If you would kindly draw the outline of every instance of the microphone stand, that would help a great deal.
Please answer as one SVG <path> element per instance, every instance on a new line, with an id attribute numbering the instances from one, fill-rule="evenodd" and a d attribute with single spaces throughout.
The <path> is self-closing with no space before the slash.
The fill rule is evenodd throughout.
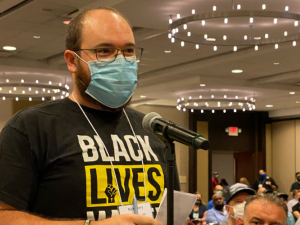
<path id="1" fill-rule="evenodd" d="M 174 183 L 175 163 L 175 150 L 173 140 L 170 140 L 169 138 L 168 142 L 165 142 L 165 143 L 167 147 L 167 151 L 166 158 L 168 163 L 167 174 L 167 225 L 174 225 Z"/>

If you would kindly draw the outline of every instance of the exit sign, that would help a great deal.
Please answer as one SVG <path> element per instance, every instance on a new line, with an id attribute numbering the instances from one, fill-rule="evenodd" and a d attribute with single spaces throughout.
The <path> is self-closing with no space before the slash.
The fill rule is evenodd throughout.
<path id="1" fill-rule="evenodd" d="M 241 133 L 242 129 L 237 127 L 229 127 L 225 129 L 225 132 L 227 132 L 229 136 L 238 136 L 239 133 Z"/>

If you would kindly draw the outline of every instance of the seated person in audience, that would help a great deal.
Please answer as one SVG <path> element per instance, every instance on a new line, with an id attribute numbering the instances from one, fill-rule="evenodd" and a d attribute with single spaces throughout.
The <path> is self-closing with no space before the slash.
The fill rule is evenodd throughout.
<path id="1" fill-rule="evenodd" d="M 211 209 L 207 211 L 206 218 L 206 223 L 220 223 L 226 218 L 227 214 L 226 210 L 224 208 L 224 199 L 222 195 L 220 194 L 217 194 L 213 195 L 213 203 L 214 207 Z"/>
<path id="2" fill-rule="evenodd" d="M 240 183 L 245 184 L 250 188 L 251 188 L 250 184 L 246 177 L 241 177 L 240 179 Z"/>
<path id="3" fill-rule="evenodd" d="M 295 174 L 297 181 L 292 184 L 290 190 L 292 196 L 294 197 L 293 192 L 295 190 L 300 190 L 300 172 L 298 172 Z"/>
<path id="4" fill-rule="evenodd" d="M 293 206 L 292 208 L 292 212 L 294 216 L 296 222 L 300 217 L 300 192 L 297 192 L 296 197 L 297 200 L 298 198 L 298 203 Z"/>
<path id="5" fill-rule="evenodd" d="M 259 172 L 260 176 L 259 175 L 259 180 L 256 181 L 254 185 L 254 190 L 258 191 L 257 190 L 262 187 L 266 188 L 269 191 L 276 191 L 278 190 L 278 186 L 272 177 L 267 176 L 266 172 L 264 170 L 260 170 Z"/>
<path id="6" fill-rule="evenodd" d="M 245 184 L 240 183 L 236 183 L 229 187 L 228 193 L 226 194 L 225 199 L 227 203 L 225 206 L 226 212 L 227 210 L 228 216 L 222 221 L 221 225 L 235 225 L 236 223 L 237 218 L 244 215 L 244 208 L 247 198 L 251 195 L 255 195 L 255 190 L 251 189 Z"/>
<path id="7" fill-rule="evenodd" d="M 219 174 L 218 172 L 213 172 L 212 183 L 212 190 L 214 190 L 217 184 L 218 186 L 220 183 L 219 178 L 218 180 Z"/>
<path id="8" fill-rule="evenodd" d="M 299 190 L 294 190 L 292 195 L 293 197 L 293 199 L 289 200 L 287 204 L 288 210 L 290 212 L 292 212 L 292 207 L 298 203 L 297 195 L 298 191 Z"/>
<path id="9" fill-rule="evenodd" d="M 220 185 L 216 185 L 214 191 L 213 190 L 214 194 L 219 194 L 223 195 L 223 187 Z M 207 205 L 207 210 L 212 209 L 214 205 L 213 204 L 213 200 L 210 200 Z M 226 202 L 225 203 L 226 205 Z"/>
<path id="10" fill-rule="evenodd" d="M 295 220 L 293 214 L 290 212 L 288 212 L 288 214 L 286 224 L 289 225 L 295 225 Z M 287 205 L 288 195 L 283 193 L 277 193 L 277 197 L 286 205 Z"/>
<path id="11" fill-rule="evenodd" d="M 189 216 L 188 221 L 191 221 L 195 223 L 195 224 L 199 224 L 203 225 L 203 221 L 204 223 L 206 220 L 206 216 L 207 210 L 205 204 L 202 200 L 202 195 L 198 192 L 196 192 L 197 196 L 197 201 L 196 201 L 193 209 Z"/>
<path id="12" fill-rule="evenodd" d="M 223 191 L 226 191 L 226 194 L 229 188 L 229 186 L 226 180 L 227 179 L 222 178 L 224 179 L 221 179 L 220 185 L 223 187 Z"/>
<path id="13" fill-rule="evenodd" d="M 257 195 L 249 196 L 246 202 L 244 213 L 244 217 L 239 217 L 236 222 L 236 225 L 254 225 L 258 224 L 273 225 L 286 225 L 287 214 L 288 210 L 286 205 L 275 196 L 271 194 L 263 194 L 261 195 Z"/>

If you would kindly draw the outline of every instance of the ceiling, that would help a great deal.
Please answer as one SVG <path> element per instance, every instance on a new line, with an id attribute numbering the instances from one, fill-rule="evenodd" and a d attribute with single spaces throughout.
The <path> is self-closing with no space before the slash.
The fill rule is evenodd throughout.
<path id="1" fill-rule="evenodd" d="M 114 7 L 126 16 L 133 27 L 137 46 L 145 48 L 139 67 L 139 84 L 132 101 L 132 105 L 150 104 L 155 105 L 176 106 L 178 97 L 189 97 L 196 98 L 200 95 L 209 97 L 212 93 L 219 98 L 227 94 L 228 98 L 241 97 L 256 97 L 256 110 L 268 111 L 273 110 L 300 109 L 300 88 L 300 62 L 299 58 L 300 42 L 294 47 L 291 42 L 280 43 L 279 48 L 275 49 L 273 44 L 259 46 L 259 50 L 255 51 L 253 47 L 245 46 L 238 46 L 237 52 L 233 51 L 233 46 L 218 46 L 217 52 L 213 50 L 213 45 L 201 45 L 199 49 L 195 49 L 195 44 L 187 43 L 182 48 L 178 39 L 173 44 L 168 37 L 169 18 L 171 14 L 174 22 L 178 13 L 183 17 L 191 16 L 191 9 L 196 9 L 196 14 L 211 13 L 213 6 L 217 6 L 216 12 L 232 10 L 232 0 L 138 0 L 26 0 L 1 0 L 0 5 L 0 39 L 0 46 L 14 46 L 18 49 L 12 52 L 0 50 L 0 83 L 8 78 L 13 82 L 18 82 L 22 79 L 33 82 L 38 79 L 40 83 L 47 84 L 50 80 L 54 85 L 62 82 L 72 86 L 71 76 L 67 69 L 63 56 L 65 48 L 64 37 L 66 26 L 63 22 L 71 19 L 82 9 L 97 6 L 110 6 Z M 201 26 L 201 22 L 188 23 L 188 30 L 192 33 L 190 40 L 195 41 L 203 39 L 204 33 L 219 40 L 225 35 L 231 41 L 243 41 L 244 35 L 263 38 L 267 32 L 271 41 L 284 37 L 284 31 L 288 31 L 288 36 L 298 35 L 300 31 L 300 26 L 294 27 L 294 20 L 284 19 L 278 19 L 278 23 L 274 25 L 273 18 L 261 17 L 254 18 L 253 26 L 250 31 L 249 18 L 229 18 L 228 24 L 224 24 L 223 18 L 207 20 L 205 26 Z M 250 0 L 234 0 L 235 6 L 240 3 L 242 10 L 261 10 L 262 3 L 266 4 L 267 10 L 284 12 L 285 6 L 289 6 L 289 13 L 300 14 L 300 4 L 298 0 Z M 187 39 L 186 31 L 179 27 L 178 36 Z M 232 69 L 240 69 L 245 72 L 238 74 L 232 74 Z M 266 109 L 266 105 L 274 106 Z M 165 53 L 166 49 L 172 53 Z M 289 92 L 296 92 L 292 96 Z M 205 83 L 204 87 L 198 86 Z"/>

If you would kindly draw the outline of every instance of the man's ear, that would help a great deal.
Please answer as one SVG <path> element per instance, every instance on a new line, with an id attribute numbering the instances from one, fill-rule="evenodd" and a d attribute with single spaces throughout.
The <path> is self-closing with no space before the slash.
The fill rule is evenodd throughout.
<path id="1" fill-rule="evenodd" d="M 236 221 L 236 225 L 244 225 L 244 222 L 242 217 L 239 217 Z"/>
<path id="2" fill-rule="evenodd" d="M 71 73 L 75 73 L 77 68 L 76 65 L 77 61 L 76 63 L 76 57 L 73 51 L 67 50 L 66 50 L 64 54 L 64 57 L 68 67 L 68 69 Z"/>

